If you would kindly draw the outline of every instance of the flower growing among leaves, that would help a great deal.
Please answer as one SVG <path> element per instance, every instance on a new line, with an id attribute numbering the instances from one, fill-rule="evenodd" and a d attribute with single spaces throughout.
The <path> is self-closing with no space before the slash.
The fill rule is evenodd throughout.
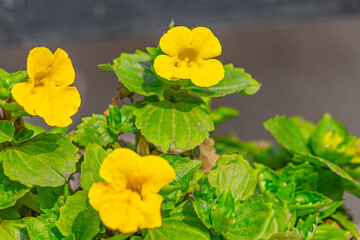
<path id="1" fill-rule="evenodd" d="M 76 87 L 70 86 L 74 81 L 75 77 L 75 72 L 71 61 L 65 51 L 58 48 L 54 54 L 48 48 L 42 47 L 36 47 L 30 51 L 27 61 L 27 65 L 28 81 L 15 84 L 12 89 L 12 95 L 18 104 L 24 107 L 25 111 L 32 115 L 37 115 L 43 118 L 48 125 L 53 126 L 64 127 L 69 125 L 73 122 L 70 117 L 77 112 L 81 102 L 80 96 Z"/>
<path id="2" fill-rule="evenodd" d="M 208 28 L 204 27 L 197 27 L 191 30 L 186 27 L 181 26 L 172 28 L 161 37 L 159 45 L 161 49 L 166 55 L 162 54 L 156 57 L 154 61 L 154 68 L 157 74 L 165 79 L 172 80 L 189 79 L 196 85 L 202 87 L 207 87 L 215 85 L 223 79 L 225 71 L 221 62 L 213 58 L 218 56 L 221 54 L 222 48 L 220 42 Z"/>
<path id="3" fill-rule="evenodd" d="M 89 191 L 89 201 L 93 208 L 99 212 L 102 222 L 109 228 L 114 230 L 118 229 L 123 233 L 128 233 L 135 232 L 140 228 L 153 228 L 161 226 L 161 216 L 160 209 L 163 199 L 158 193 L 163 187 L 175 178 L 175 173 L 173 169 L 167 161 L 160 157 L 151 155 L 142 157 L 130 149 L 125 148 L 121 148 L 115 150 L 105 158 L 100 169 L 100 176 L 106 181 L 93 184 Z"/>

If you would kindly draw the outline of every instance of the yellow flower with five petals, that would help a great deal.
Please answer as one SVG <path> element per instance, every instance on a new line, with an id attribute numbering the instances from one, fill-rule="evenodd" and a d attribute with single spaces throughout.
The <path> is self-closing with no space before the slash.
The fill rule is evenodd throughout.
<path id="1" fill-rule="evenodd" d="M 220 42 L 208 28 L 204 27 L 197 27 L 191 30 L 189 28 L 182 26 L 169 29 L 161 38 L 159 45 L 164 54 L 157 56 L 154 61 L 154 68 L 156 73 L 160 76 L 168 80 L 190 79 L 195 85 L 202 87 L 207 87 L 215 85 L 223 79 L 225 71 L 222 64 L 219 60 L 211 59 L 221 54 L 222 48 Z"/>
<path id="2" fill-rule="evenodd" d="M 158 156 L 151 155 L 142 157 L 130 149 L 124 148 L 116 149 L 105 158 L 100 168 L 99 174 L 106 181 L 93 184 L 89 191 L 89 201 L 92 207 L 99 212 L 100 217 L 105 226 L 113 230 L 119 230 L 123 233 L 128 233 L 135 232 L 139 229 L 161 227 L 161 216 L 160 209 L 163 199 L 161 195 L 157 194 L 163 187 L 175 178 L 175 172 L 169 163 L 164 159 Z"/>
<path id="3" fill-rule="evenodd" d="M 36 47 L 31 50 L 28 55 L 27 64 L 28 81 L 15 84 L 12 88 L 12 95 L 16 102 L 24 108 L 26 112 L 32 115 L 37 115 L 43 118 L 48 125 L 53 126 L 64 127 L 69 125 L 73 122 L 70 117 L 77 112 L 81 102 L 80 96 L 76 87 L 70 86 L 74 81 L 75 77 L 75 72 L 71 61 L 65 51 L 58 48 L 54 54 L 48 48 L 42 47 Z"/>

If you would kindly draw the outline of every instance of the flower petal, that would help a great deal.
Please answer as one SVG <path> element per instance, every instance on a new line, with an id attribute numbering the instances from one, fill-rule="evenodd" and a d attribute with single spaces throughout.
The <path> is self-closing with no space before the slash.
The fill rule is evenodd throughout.
<path id="1" fill-rule="evenodd" d="M 222 47 L 218 39 L 211 31 L 211 30 L 205 27 L 196 27 L 196 28 L 192 30 L 193 36 L 192 43 L 191 43 L 193 48 L 198 51 L 198 57 L 203 59 L 207 59 L 215 57 L 221 55 L 222 49 Z"/>
<path id="2" fill-rule="evenodd" d="M 140 210 L 141 213 L 144 218 L 143 224 L 142 224 L 138 227 L 142 228 L 153 228 L 160 227 L 162 223 L 161 216 L 161 212 L 160 210 L 163 199 L 161 195 L 152 193 L 145 193 L 141 195 L 143 200 L 142 204 L 142 208 Z"/>
<path id="3" fill-rule="evenodd" d="M 64 127 L 69 125 L 73 122 L 70 117 L 77 112 L 81 102 L 80 96 L 76 88 L 77 87 L 56 87 L 44 86 L 40 86 L 35 88 L 37 91 L 45 96 L 42 101 L 36 102 L 37 106 L 36 105 L 35 110 L 36 114 L 43 118 L 48 125 L 53 126 Z"/>
<path id="4" fill-rule="evenodd" d="M 167 31 L 161 38 L 159 44 L 162 51 L 167 54 L 171 56 L 174 56 L 178 54 L 182 49 L 187 48 L 189 47 L 192 39 L 192 32 L 189 28 L 182 26 L 177 26 L 179 27 L 174 27 Z"/>
<path id="5" fill-rule="evenodd" d="M 149 192 L 154 193 L 158 193 L 165 185 L 169 183 L 175 178 L 175 174 L 174 170 L 170 164 L 164 159 L 158 156 L 152 155 L 147 155 L 149 156 L 142 157 L 140 163 L 139 170 L 139 174 L 144 180 L 141 190 L 142 194 Z"/>
<path id="6" fill-rule="evenodd" d="M 123 189 L 125 190 L 128 183 L 131 179 L 136 178 L 138 172 L 138 168 L 139 162 L 141 158 L 138 154 L 131 150 L 127 148 L 117 148 L 105 158 L 100 168 L 99 172 L 101 177 L 106 181 L 111 184 L 116 185 L 119 189 Z"/>
<path id="7" fill-rule="evenodd" d="M 74 82 L 75 76 L 75 72 L 71 61 L 67 53 L 63 50 L 59 48 L 58 48 L 54 54 L 54 58 L 55 58 L 54 62 L 52 66 L 52 80 L 55 81 L 56 85 L 65 86 L 70 85 Z"/>
<path id="8" fill-rule="evenodd" d="M 166 55 L 160 55 L 156 57 L 154 61 L 154 69 L 157 74 L 162 77 L 168 80 L 173 80 L 173 77 L 176 70 L 177 72 L 177 67 L 175 66 L 176 62 L 176 59 L 173 58 Z"/>
<path id="9" fill-rule="evenodd" d="M 42 77 L 47 75 L 51 69 L 51 67 L 54 61 L 54 57 L 53 53 L 47 48 L 45 47 L 34 47 L 29 53 L 27 60 L 27 71 L 30 81 L 33 83 L 35 78 L 42 78 Z"/>
<path id="10" fill-rule="evenodd" d="M 191 66 L 192 73 L 191 74 L 191 81 L 196 85 L 200 87 L 207 87 L 215 85 L 221 81 L 224 77 L 224 75 L 225 71 L 221 62 L 215 59 L 208 59 L 210 60 L 205 60 L 199 61 L 195 63 Z"/>
<path id="11" fill-rule="evenodd" d="M 16 102 L 24 108 L 26 112 L 32 115 L 36 115 L 36 114 L 35 110 L 38 105 L 43 99 L 46 95 L 46 93 L 42 91 L 38 91 L 38 89 L 34 88 L 34 84 L 33 83 L 25 82 L 20 82 L 22 83 L 17 83 L 13 86 L 11 91 L 12 95 Z"/>
<path id="12" fill-rule="evenodd" d="M 179 67 L 176 67 L 176 69 L 173 75 L 173 78 L 180 79 L 189 79 L 191 76 L 191 69 L 188 65 L 187 63 L 181 63 Z"/>
<path id="13" fill-rule="evenodd" d="M 97 182 L 92 185 L 90 189 L 88 194 L 89 202 L 94 209 L 98 211 L 100 211 L 101 207 L 106 204 L 110 203 L 114 201 L 117 201 L 118 197 L 116 190 L 110 185 L 105 182 Z"/>
<path id="14" fill-rule="evenodd" d="M 124 233 L 129 233 L 136 232 L 139 226 L 143 225 L 144 218 L 141 213 L 139 209 L 141 208 L 142 203 L 140 195 L 129 190 L 123 192 L 118 200 L 104 205 L 100 208 L 99 214 L 102 221 L 107 227 L 113 230 L 117 229 Z"/>

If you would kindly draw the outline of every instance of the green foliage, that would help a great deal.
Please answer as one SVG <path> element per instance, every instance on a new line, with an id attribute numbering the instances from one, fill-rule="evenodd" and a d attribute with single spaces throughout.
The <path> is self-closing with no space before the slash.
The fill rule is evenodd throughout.
<path id="1" fill-rule="evenodd" d="M 0 143 L 6 142 L 7 141 L 11 141 L 14 137 L 15 129 L 11 122 L 9 121 L 3 120 L 5 121 L 0 121 Z"/>
<path id="2" fill-rule="evenodd" d="M 114 142 L 116 136 L 109 128 L 108 124 L 107 117 L 104 115 L 93 114 L 92 117 L 87 117 L 82 119 L 82 123 L 76 127 L 77 129 L 74 134 L 73 141 L 82 147 L 86 147 L 90 142 L 94 142 L 101 146 L 105 147 Z"/>
<path id="3" fill-rule="evenodd" d="M 25 218 L 25 224 L 27 228 L 27 230 L 31 240 L 34 239 L 34 240 L 39 239 L 58 240 L 63 239 L 64 236 L 62 235 L 56 226 L 53 220 L 51 219 L 45 218 L 41 216 L 37 216 L 39 217 L 33 217 Z"/>
<path id="4" fill-rule="evenodd" d="M 309 153 L 310 151 L 307 145 L 307 138 L 303 134 L 297 124 L 292 119 L 288 119 L 284 116 L 277 116 L 271 119 L 264 123 L 264 127 L 271 133 L 281 146 L 292 153 L 305 154 Z"/>
<path id="5" fill-rule="evenodd" d="M 22 219 L 20 220 L 6 220 L 0 221 L 0 239 L 13 240 L 30 240 L 29 236 L 28 235 L 26 227 Z"/>
<path id="6" fill-rule="evenodd" d="M 87 191 L 80 191 L 71 196 L 69 196 L 66 200 L 64 207 L 60 209 L 60 215 L 59 219 L 56 223 L 56 225 L 62 234 L 65 236 L 69 235 L 73 233 L 75 235 L 75 239 L 89 240 L 96 235 L 99 231 L 100 219 L 98 214 L 89 204 L 87 195 Z"/>
<path id="7" fill-rule="evenodd" d="M 0 152 L 0 158 L 3 162 L 4 172 L 10 179 L 15 180 L 25 185 L 30 187 L 34 185 L 43 186 L 51 186 L 55 187 L 64 184 L 69 176 L 75 171 L 76 153 L 77 149 L 70 141 L 70 137 L 62 137 L 58 134 L 40 133 L 33 138 L 15 147 L 9 147 Z"/>
<path id="8" fill-rule="evenodd" d="M 313 238 L 313 240 L 333 239 L 340 240 L 347 240 L 348 238 L 349 232 L 347 231 L 342 230 L 335 227 L 335 224 L 324 224 L 317 227 L 316 233 Z"/>
<path id="9" fill-rule="evenodd" d="M 86 147 L 86 151 L 84 155 L 84 161 L 82 162 L 81 169 L 81 180 L 80 182 L 83 189 L 87 190 L 91 189 L 90 188 L 94 183 L 102 181 L 102 179 L 99 174 L 99 172 L 101 164 L 107 155 L 112 151 L 111 149 L 105 150 L 100 146 L 95 143 L 88 143 L 90 144 Z"/>
<path id="10" fill-rule="evenodd" d="M 224 122 L 234 117 L 238 116 L 239 112 L 235 109 L 230 107 L 220 107 L 210 112 L 210 116 L 214 123 L 215 127 Z"/>
<path id="11" fill-rule="evenodd" d="M 24 196 L 30 189 L 30 188 L 15 181 L 11 181 L 4 173 L 2 165 L 0 163 L 0 209 L 4 209 L 14 205 L 18 199 Z"/>
<path id="12" fill-rule="evenodd" d="M 225 190 L 230 190 L 235 201 L 243 200 L 250 196 L 254 192 L 257 182 L 257 177 L 258 171 L 251 168 L 248 162 L 243 159 L 241 155 L 237 154 L 230 155 L 224 155 L 219 159 L 215 168 L 211 170 L 208 176 L 211 186 L 216 189 L 216 195 L 220 196 Z"/>
<path id="13" fill-rule="evenodd" d="M 210 131 L 214 130 L 213 122 L 207 113 L 197 105 L 185 103 L 174 103 L 163 101 L 165 102 L 150 102 L 143 107 L 135 111 L 136 119 L 136 126 L 141 130 L 141 134 L 150 142 L 157 146 L 163 153 L 180 153 L 194 148 L 198 145 L 202 143 L 204 139 L 208 137 Z"/>
<path id="14" fill-rule="evenodd" d="M 168 161 L 173 168 L 176 174 L 175 179 L 171 183 L 164 187 L 160 193 L 164 198 L 163 206 L 162 207 L 163 209 L 170 208 L 170 209 L 175 207 L 175 204 L 177 204 L 183 200 L 189 189 L 191 180 L 194 178 L 195 171 L 199 169 L 201 165 L 201 162 L 196 160 L 192 160 L 188 158 L 181 157 L 177 155 L 160 155 Z"/>

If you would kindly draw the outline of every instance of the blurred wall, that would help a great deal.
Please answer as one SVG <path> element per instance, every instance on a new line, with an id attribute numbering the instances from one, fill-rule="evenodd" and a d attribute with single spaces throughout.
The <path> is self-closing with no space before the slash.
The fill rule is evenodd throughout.
<path id="1" fill-rule="evenodd" d="M 214 100 L 214 108 L 221 105 L 232 106 L 240 111 L 240 116 L 217 128 L 216 134 L 226 134 L 233 130 L 242 138 L 247 139 L 272 138 L 262 127 L 263 122 L 277 114 L 296 115 L 301 115 L 316 122 L 322 117 L 323 113 L 328 112 L 345 123 L 351 134 L 360 135 L 360 111 L 359 107 L 360 99 L 360 81 L 359 77 L 360 73 L 360 17 L 345 18 L 285 24 L 259 25 L 255 27 L 237 28 L 230 30 L 222 30 L 217 27 L 214 31 L 223 45 L 223 53 L 220 59 L 225 63 L 233 62 L 235 66 L 242 67 L 263 85 L 260 90 L 255 96 L 245 96 L 238 94 Z M 83 102 L 78 113 L 73 117 L 75 125 L 80 123 L 80 118 L 96 113 L 102 113 L 111 102 L 111 98 L 116 95 L 116 88 L 120 85 L 114 73 L 101 70 L 97 68 L 97 64 L 110 62 L 124 52 L 132 52 L 138 49 L 145 50 L 145 46 L 156 46 L 161 35 L 160 33 L 151 36 L 111 38 L 99 41 L 85 41 L 69 43 L 43 44 L 54 51 L 59 47 L 65 49 L 69 54 L 74 64 L 77 76 L 75 84 L 79 89 Z M 26 59 L 29 50 L 38 44 L 25 44 L 18 46 L 10 46 L 6 48 L 0 48 L 0 66 L 10 72 L 20 69 L 26 69 Z M 42 122 L 42 119 L 32 118 L 34 122 Z M 158 28 L 165 29 L 164 25 Z"/>

